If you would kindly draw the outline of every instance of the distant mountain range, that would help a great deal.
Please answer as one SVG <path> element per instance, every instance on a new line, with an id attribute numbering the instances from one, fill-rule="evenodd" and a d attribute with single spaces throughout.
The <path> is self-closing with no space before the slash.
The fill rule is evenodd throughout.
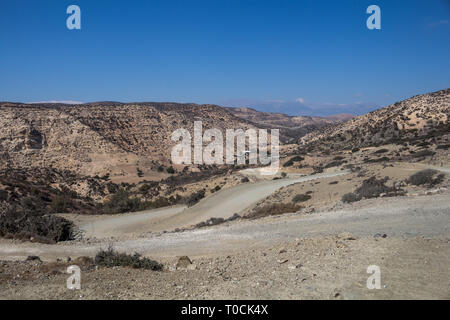
<path id="1" fill-rule="evenodd" d="M 323 127 L 325 126 L 352 119 L 355 115 L 347 114 L 339 114 L 327 117 L 297 116 L 290 116 L 283 113 L 277 113 L 263 112 L 247 107 L 243 107 L 239 108 L 228 108 L 229 111 L 238 117 L 252 122 L 253 123 L 262 128 L 280 128 L 281 140 L 284 142 L 292 142 L 308 133 Z"/>

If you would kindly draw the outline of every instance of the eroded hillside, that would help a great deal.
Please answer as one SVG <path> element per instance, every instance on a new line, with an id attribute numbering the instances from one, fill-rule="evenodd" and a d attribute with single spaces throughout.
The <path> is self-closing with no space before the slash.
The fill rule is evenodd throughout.
<path id="1" fill-rule="evenodd" d="M 300 139 L 300 143 L 311 149 L 319 149 L 327 148 L 336 150 L 356 148 L 408 141 L 414 141 L 428 139 L 440 139 L 450 131 L 448 117 L 450 113 L 450 89 L 445 89 L 436 92 L 415 96 L 389 106 L 352 119 L 347 122 L 327 127 L 309 134 Z"/>

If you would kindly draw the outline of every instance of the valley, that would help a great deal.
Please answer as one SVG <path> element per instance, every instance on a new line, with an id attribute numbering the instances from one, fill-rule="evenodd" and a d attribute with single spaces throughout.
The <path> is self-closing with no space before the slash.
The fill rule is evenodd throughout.
<path id="1" fill-rule="evenodd" d="M 0 149 L 2 153 L 0 172 L 0 285 L 3 297 L 23 298 L 112 299 L 261 299 L 286 298 L 303 299 L 450 298 L 447 280 L 449 276 L 450 194 L 448 189 L 450 178 L 448 115 L 450 111 L 450 89 L 415 97 L 359 117 L 338 116 L 334 119 L 293 117 L 277 114 L 267 114 L 244 108 L 231 111 L 218 106 L 162 103 L 93 103 L 75 107 L 64 105 L 32 105 L 1 103 Z M 193 133 L 195 121 L 203 120 L 204 128 L 274 128 L 280 124 L 280 167 L 276 175 L 266 175 L 268 168 L 251 165 L 175 165 L 170 159 L 171 131 L 181 127 Z M 98 264 L 98 254 L 109 247 L 121 253 L 155 259 L 163 265 L 160 271 L 134 269 L 126 266 L 105 267 Z M 78 293 L 68 292 L 64 286 L 66 266 L 76 262 L 82 267 L 84 288 Z M 375 292 L 365 288 L 366 268 L 373 264 L 381 266 L 384 288 Z"/>

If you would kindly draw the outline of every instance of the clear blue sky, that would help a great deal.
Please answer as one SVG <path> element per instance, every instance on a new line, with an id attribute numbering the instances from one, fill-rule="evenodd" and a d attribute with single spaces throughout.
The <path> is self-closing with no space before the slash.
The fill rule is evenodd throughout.
<path id="1" fill-rule="evenodd" d="M 316 1 L 310 0 L 274 1 L 220 0 L 102 1 L 98 0 L 44 1 L 0 0 L 0 101 L 19 101 L 23 102 L 72 100 L 85 102 L 106 100 L 123 101 L 164 101 L 214 103 L 229 106 L 253 106 L 262 110 L 285 112 L 292 114 L 327 114 L 339 112 L 362 113 L 377 106 L 383 106 L 414 95 L 450 87 L 450 2 L 445 0 L 391 0 L 387 1 L 371 0 Z M 367 30 L 365 9 L 373 3 L 381 7 L 381 30 Z M 81 7 L 81 30 L 67 30 L 66 25 L 66 9 L 71 3 Z"/>

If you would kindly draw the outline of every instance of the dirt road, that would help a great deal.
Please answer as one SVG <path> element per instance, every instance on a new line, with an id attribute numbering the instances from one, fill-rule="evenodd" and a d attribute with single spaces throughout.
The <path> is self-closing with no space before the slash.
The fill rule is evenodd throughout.
<path id="1" fill-rule="evenodd" d="M 268 246 L 297 238 L 334 235 L 347 231 L 359 236 L 372 236 L 378 233 L 386 234 L 390 237 L 443 236 L 449 237 L 450 233 L 449 193 L 435 195 L 392 198 L 380 198 L 360 201 L 351 205 L 346 205 L 340 210 L 336 210 L 311 214 L 295 214 L 272 217 L 254 221 L 239 221 L 213 227 L 176 233 L 162 233 L 151 234 L 146 238 L 135 239 L 131 240 L 101 241 L 90 243 L 84 242 L 60 243 L 56 245 L 46 245 L 31 243 L 16 243 L 9 241 L 0 241 L 0 259 L 22 259 L 29 255 L 38 255 L 45 259 L 52 260 L 69 256 L 93 256 L 100 248 L 104 248 L 111 243 L 117 250 L 129 252 L 137 252 L 150 256 L 168 257 L 182 255 L 199 256 L 239 251 L 245 249 Z"/>
<path id="2" fill-rule="evenodd" d="M 86 237 L 106 238 L 111 237 L 119 237 L 137 235 L 147 232 L 171 231 L 177 228 L 187 227 L 208 219 L 214 217 L 219 217 L 226 218 L 230 217 L 235 213 L 240 213 L 266 197 L 282 187 L 295 183 L 338 176 L 348 174 L 348 171 L 340 171 L 286 179 L 263 181 L 255 183 L 242 184 L 235 187 L 219 191 L 204 199 L 194 206 L 189 208 L 178 206 L 141 212 L 117 215 L 80 216 L 76 217 L 70 216 L 84 233 Z"/>

